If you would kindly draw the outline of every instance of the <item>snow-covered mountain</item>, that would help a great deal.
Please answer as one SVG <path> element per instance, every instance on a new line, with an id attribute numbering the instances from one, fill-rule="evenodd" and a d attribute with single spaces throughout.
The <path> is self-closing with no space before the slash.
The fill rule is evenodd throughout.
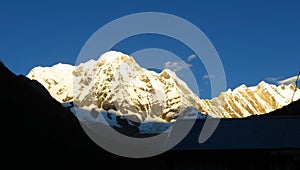
<path id="1" fill-rule="evenodd" d="M 90 110 L 94 109 L 105 110 L 113 110 L 119 114 L 138 122 L 141 121 L 173 121 L 180 115 L 185 108 L 192 106 L 199 110 L 198 106 L 200 102 L 198 96 L 193 93 L 185 83 L 177 77 L 175 73 L 170 70 L 166 69 L 159 73 L 141 68 L 135 61 L 134 58 L 119 52 L 111 51 L 102 55 L 97 61 L 91 60 L 76 67 L 68 65 L 60 64 L 54 66 L 45 68 L 39 67 L 32 69 L 28 75 L 28 78 L 35 79 L 45 86 L 54 98 L 61 102 L 73 101 L 78 107 Z"/>
<path id="2" fill-rule="evenodd" d="M 56 99 L 61 102 L 73 102 L 79 107 L 88 110 L 108 110 L 118 115 L 122 115 L 134 121 L 140 122 L 151 121 L 161 121 L 172 122 L 179 116 L 186 112 L 186 108 L 194 108 L 200 112 L 215 117 L 223 118 L 244 117 L 252 115 L 267 113 L 282 107 L 290 103 L 296 87 L 294 84 L 277 86 L 263 82 L 263 81 L 256 86 L 250 87 L 243 85 L 233 90 L 229 90 L 220 94 L 220 96 L 211 100 L 201 99 L 190 90 L 186 83 L 179 79 L 173 71 L 166 69 L 159 73 L 142 68 L 135 62 L 134 58 L 120 52 L 110 51 L 100 56 L 99 60 L 91 60 L 78 66 L 73 66 L 65 64 L 58 64 L 51 67 L 37 67 L 31 70 L 27 77 L 38 81 L 49 90 L 50 94 Z M 294 101 L 300 99 L 300 91 L 298 88 L 294 96 Z M 190 115 L 195 117 L 195 114 Z"/>

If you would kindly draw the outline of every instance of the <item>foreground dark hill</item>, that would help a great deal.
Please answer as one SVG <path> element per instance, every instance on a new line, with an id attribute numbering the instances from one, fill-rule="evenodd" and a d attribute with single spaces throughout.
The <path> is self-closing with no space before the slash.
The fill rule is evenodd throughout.
<path id="1" fill-rule="evenodd" d="M 289 115 L 287 116 L 296 115 L 300 115 L 300 99 L 296 101 L 295 101 L 288 105 L 274 111 L 266 114 L 264 115 L 259 115 L 262 116 L 285 116 Z M 255 116 L 258 117 L 260 116 Z"/>
<path id="2" fill-rule="evenodd" d="M 47 90 L 36 81 L 30 80 L 24 76 L 14 74 L 1 63 L 0 66 L 1 93 L 0 97 L 1 101 L 1 128 L 2 132 L 1 139 L 2 143 L 1 147 L 2 165 L 3 169 L 104 169 L 108 168 L 117 169 L 221 169 L 289 169 L 300 167 L 295 162 L 300 159 L 299 154 L 284 154 L 289 152 L 269 148 L 251 149 L 214 149 L 212 148 L 204 150 L 193 148 L 193 145 L 189 145 L 189 140 L 184 140 L 182 149 L 173 150 L 157 156 L 145 159 L 132 159 L 120 157 L 107 152 L 96 145 L 84 132 L 77 118 L 67 109 L 61 106 L 61 104 L 51 97 Z M 287 112 L 292 113 L 299 113 L 299 100 L 290 105 L 267 115 L 283 115 Z M 220 129 L 223 135 L 232 135 L 234 141 L 235 131 L 239 127 L 233 127 L 230 131 L 224 132 Z M 237 119 L 231 121 L 243 121 L 243 119 Z M 196 128 L 195 134 L 199 134 Z M 295 149 L 299 152 L 299 147 Z"/>
<path id="3" fill-rule="evenodd" d="M 32 81 L 22 75 L 18 76 L 15 75 L 2 64 L 0 66 L 1 92 L 1 128 L 4 134 L 1 138 L 5 145 L 2 145 L 2 150 L 6 150 L 2 154 L 11 161 L 17 161 L 14 163 L 9 163 L 9 169 L 15 169 L 14 166 L 31 168 L 41 166 L 40 168 L 44 170 L 43 166 L 50 167 L 64 164 L 70 166 L 77 167 L 68 160 L 75 160 L 80 158 L 79 152 L 91 148 L 97 150 L 97 146 L 90 140 L 83 131 L 78 121 L 71 112 L 61 106 L 61 104 L 52 98 L 44 87 L 36 81 Z M 17 163 L 21 160 L 22 164 Z"/>

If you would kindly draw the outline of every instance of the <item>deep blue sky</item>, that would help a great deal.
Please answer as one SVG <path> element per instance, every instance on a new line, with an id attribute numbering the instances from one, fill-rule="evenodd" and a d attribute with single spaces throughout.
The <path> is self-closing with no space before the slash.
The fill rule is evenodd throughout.
<path id="1" fill-rule="evenodd" d="M 300 1 L 262 1 L 258 0 L 246 1 L 181 1 L 153 0 L 145 1 L 139 0 L 117 1 L 111 0 L 106 2 L 98 1 L 12 1 L 0 1 L 0 59 L 16 74 L 27 74 L 34 66 L 50 66 L 59 62 L 64 63 L 74 64 L 82 46 L 91 35 L 105 24 L 113 20 L 126 15 L 139 12 L 162 12 L 176 15 L 189 21 L 202 30 L 210 40 L 219 54 L 225 70 L 228 88 L 234 88 L 243 83 L 247 85 L 254 85 L 267 78 L 279 78 L 283 79 L 297 74 L 300 68 Z M 128 39 L 127 43 L 120 44 L 115 49 L 127 52 L 151 47 L 160 48 L 165 48 L 185 58 L 189 56 L 191 51 L 185 51 L 185 47 L 180 48 L 178 44 L 174 43 L 174 49 L 172 42 L 161 37 L 145 36 Z M 206 74 L 205 70 L 199 69 L 198 77 L 200 93 L 203 98 L 210 98 L 210 93 L 208 80 L 201 78 Z M 167 46 L 166 42 L 171 42 Z"/>

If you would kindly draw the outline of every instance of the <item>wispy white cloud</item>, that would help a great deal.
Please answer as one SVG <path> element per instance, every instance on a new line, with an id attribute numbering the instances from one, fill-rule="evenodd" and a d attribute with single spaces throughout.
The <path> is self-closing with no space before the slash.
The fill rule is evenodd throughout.
<path id="1" fill-rule="evenodd" d="M 290 84 L 296 82 L 298 76 L 294 76 L 280 81 L 278 81 L 278 84 Z"/>
<path id="2" fill-rule="evenodd" d="M 197 56 L 194 54 L 193 54 L 189 56 L 187 60 L 189 62 L 195 59 L 196 59 Z"/>
<path id="3" fill-rule="evenodd" d="M 211 74 L 206 74 L 202 76 L 202 77 L 204 84 L 209 85 L 210 81 L 210 78 L 213 79 L 215 78 L 215 75 Z"/>
<path id="4" fill-rule="evenodd" d="M 278 84 L 278 82 L 284 77 L 268 77 L 263 80 L 269 83 L 273 83 Z"/>
<path id="5" fill-rule="evenodd" d="M 202 80 L 203 79 L 215 78 L 215 76 L 214 75 L 210 75 L 206 74 L 202 76 Z"/>
<path id="6" fill-rule="evenodd" d="M 188 64 L 184 62 L 173 62 L 169 61 L 165 63 L 165 68 L 167 68 L 175 72 L 185 69 L 186 69 L 192 66 L 191 64 Z"/>
<path id="7" fill-rule="evenodd" d="M 283 79 L 283 77 L 269 77 L 264 79 L 266 82 L 278 84 L 278 85 L 285 84 L 290 84 L 296 82 L 297 78 L 297 76 L 292 76 L 294 77 L 288 77 L 290 78 Z"/>

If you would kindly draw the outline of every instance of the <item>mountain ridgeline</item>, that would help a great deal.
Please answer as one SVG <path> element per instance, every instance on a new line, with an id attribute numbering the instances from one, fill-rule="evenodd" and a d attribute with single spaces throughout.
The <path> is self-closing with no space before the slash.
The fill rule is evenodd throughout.
<path id="1" fill-rule="evenodd" d="M 170 122 L 175 121 L 177 117 L 181 115 L 183 110 L 188 107 L 192 107 L 202 113 L 212 117 L 223 118 L 241 118 L 253 115 L 259 115 L 267 113 L 280 108 L 292 102 L 292 97 L 295 90 L 294 102 L 300 98 L 300 90 L 293 84 L 276 86 L 262 81 L 257 86 L 249 87 L 242 85 L 233 90 L 230 89 L 216 97 L 210 100 L 206 99 L 201 99 L 195 94 L 190 89 L 186 83 L 179 79 L 173 71 L 166 69 L 159 73 L 142 68 L 135 62 L 134 58 L 120 52 L 110 51 L 100 56 L 98 60 L 90 60 L 77 66 L 73 66 L 65 64 L 58 64 L 51 67 L 37 67 L 32 69 L 26 77 L 36 80 L 42 84 L 50 93 L 54 98 L 60 102 L 73 102 L 79 107 L 89 110 L 110 110 L 116 114 L 125 116 L 135 121 L 142 122 L 149 121 Z"/>

